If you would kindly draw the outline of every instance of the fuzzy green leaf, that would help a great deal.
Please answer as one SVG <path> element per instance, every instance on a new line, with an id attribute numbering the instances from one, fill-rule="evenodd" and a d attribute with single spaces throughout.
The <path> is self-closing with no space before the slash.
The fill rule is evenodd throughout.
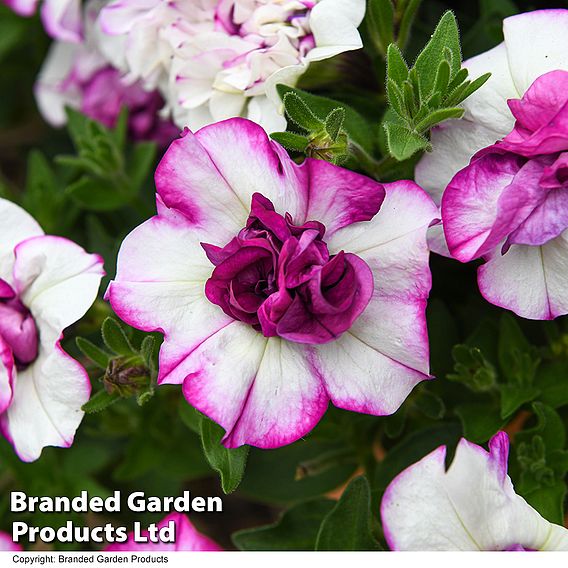
<path id="1" fill-rule="evenodd" d="M 395 158 L 400 161 L 410 158 L 414 154 L 419 151 L 429 149 L 430 145 L 427 139 L 403 126 L 395 123 L 387 123 L 384 125 L 387 135 L 387 141 L 390 154 Z"/>
<path id="2" fill-rule="evenodd" d="M 100 412 L 116 402 L 121 398 L 117 393 L 110 394 L 105 391 L 106 390 L 101 390 L 91 397 L 89 401 L 82 406 L 82 410 L 87 414 L 91 414 Z"/>
<path id="3" fill-rule="evenodd" d="M 133 355 L 136 353 L 124 331 L 120 324 L 113 317 L 109 317 L 104 320 L 101 329 L 102 337 L 105 344 L 109 349 L 118 355 L 129 356 Z"/>
<path id="4" fill-rule="evenodd" d="M 111 356 L 90 341 L 82 337 L 76 337 L 76 344 L 78 348 L 83 354 L 86 357 L 94 363 L 98 367 L 103 370 L 106 370 L 110 361 Z"/>

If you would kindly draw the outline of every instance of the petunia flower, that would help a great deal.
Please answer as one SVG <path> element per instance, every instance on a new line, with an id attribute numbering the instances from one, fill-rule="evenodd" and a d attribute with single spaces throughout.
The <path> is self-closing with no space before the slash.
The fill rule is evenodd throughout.
<path id="1" fill-rule="evenodd" d="M 41 9 L 41 16 L 44 27 L 48 34 L 54 38 L 64 41 L 71 42 L 80 42 L 82 38 L 83 28 L 81 13 L 81 0 L 44 0 Z M 18 14 L 22 16 L 29 17 L 35 14 L 40 0 L 2 0 L 2 2 Z"/>
<path id="2" fill-rule="evenodd" d="M 90 381 L 83 367 L 63 351 L 60 342 L 64 329 L 81 318 L 94 301 L 103 274 L 102 259 L 97 255 L 87 254 L 81 247 L 64 238 L 45 235 L 32 217 L 10 201 L 0 199 L 0 339 L 0 425 L 3 435 L 11 442 L 20 458 L 25 461 L 32 461 L 38 458 L 43 448 L 47 446 L 69 447 L 83 415 L 81 407 L 90 397 Z"/>
<path id="3" fill-rule="evenodd" d="M 128 72 L 131 79 L 142 79 L 149 89 L 159 87 L 171 106 L 175 123 L 182 127 L 187 126 L 194 130 L 210 123 L 236 116 L 245 116 L 259 123 L 268 131 L 283 129 L 286 123 L 278 108 L 281 104 L 276 91 L 277 83 L 294 85 L 312 62 L 329 58 L 346 51 L 362 48 L 362 42 L 357 29 L 365 13 L 365 0 L 190 0 L 175 3 L 164 0 L 113 0 L 101 13 L 101 27 L 110 36 L 125 36 L 127 40 L 124 52 L 109 53 L 116 66 Z"/>
<path id="4" fill-rule="evenodd" d="M 506 432 L 500 432 L 489 441 L 489 451 L 464 439 L 459 442 L 453 462 L 446 472 L 446 447 L 442 446 L 399 474 L 387 488 L 381 503 L 381 516 L 386 540 L 391 550 L 414 551 L 443 551 L 466 550 L 503 551 L 543 550 L 568 550 L 568 530 L 546 520 L 521 497 L 515 493 L 511 480 L 507 474 L 509 440 Z"/>
<path id="5" fill-rule="evenodd" d="M 491 71 L 493 76 L 481 89 L 464 102 L 465 119 L 443 124 L 432 133 L 433 153 L 425 156 L 417 167 L 417 181 L 427 189 L 442 206 L 445 240 L 439 232 L 433 243 L 434 250 L 451 255 L 464 262 L 478 258 L 487 261 L 478 271 L 479 290 L 488 301 L 530 319 L 550 319 L 568 313 L 568 242 L 568 218 L 564 202 L 568 189 L 565 164 L 568 147 L 568 40 L 565 32 L 568 25 L 568 10 L 544 10 L 507 18 L 503 26 L 505 41 L 497 47 L 466 62 L 465 66 L 475 73 Z"/>
<path id="6" fill-rule="evenodd" d="M 176 529 L 176 539 L 175 543 L 144 543 L 134 542 L 133 533 L 128 534 L 128 541 L 124 543 L 115 543 L 108 545 L 105 549 L 106 552 L 152 551 L 173 552 L 181 551 L 214 552 L 223 550 L 218 544 L 208 537 L 197 531 L 186 515 L 179 513 L 171 513 L 156 525 L 159 529 L 168 526 L 170 522 L 174 522 Z M 142 536 L 148 536 L 148 531 L 142 531 Z"/>
<path id="7" fill-rule="evenodd" d="M 188 131 L 170 146 L 156 172 L 158 214 L 133 231 L 124 241 L 119 252 L 117 275 L 106 294 L 118 316 L 138 329 L 163 332 L 166 338 L 160 352 L 159 384 L 182 384 L 187 401 L 225 428 L 224 443 L 228 448 L 248 444 L 268 449 L 291 443 L 310 431 L 324 414 L 330 400 L 338 407 L 376 415 L 393 414 L 418 382 L 430 378 L 425 308 L 431 284 L 425 231 L 437 213 L 431 199 L 413 182 L 403 181 L 385 185 L 323 161 L 308 159 L 299 167 L 257 124 L 238 118 L 207 126 L 194 134 Z"/>
<path id="8" fill-rule="evenodd" d="M 8 552 L 12 551 L 14 552 L 21 551 L 22 549 L 21 545 L 13 542 L 12 537 L 8 534 L 4 532 L 0 531 L 0 552 Z"/>
<path id="9" fill-rule="evenodd" d="M 61 41 L 54 42 L 43 65 L 35 86 L 35 95 L 40 112 L 47 122 L 56 128 L 64 125 L 67 120 L 65 108 L 69 107 L 77 109 L 87 116 L 110 128 L 115 126 L 122 109 L 126 107 L 129 113 L 128 118 L 129 134 L 133 140 L 151 140 L 165 146 L 179 134 L 179 130 L 168 120 L 161 117 L 161 111 L 164 106 L 164 100 L 158 92 L 145 90 L 140 82 L 128 82 L 120 71 L 112 66 L 100 50 L 100 37 L 96 25 L 96 20 L 101 8 L 105 3 L 98 0 L 91 0 L 85 6 L 85 40 L 80 44 Z"/>

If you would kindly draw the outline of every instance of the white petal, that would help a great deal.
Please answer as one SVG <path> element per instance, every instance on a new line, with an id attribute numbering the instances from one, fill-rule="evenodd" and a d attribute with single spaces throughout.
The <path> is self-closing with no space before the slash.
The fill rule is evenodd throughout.
<path id="1" fill-rule="evenodd" d="M 463 106 L 466 110 L 464 118 L 481 125 L 488 129 L 496 132 L 499 138 L 506 136 L 512 129 L 515 122 L 506 100 L 513 98 L 519 98 L 523 95 L 516 89 L 511 76 L 505 43 L 501 43 L 494 48 L 464 62 L 464 66 L 469 70 L 469 78 L 473 80 L 490 71 L 491 76 L 484 85 L 464 101 Z"/>
<path id="2" fill-rule="evenodd" d="M 184 394 L 191 404 L 217 422 L 227 431 L 223 443 L 228 447 L 236 447 L 245 444 L 266 448 L 278 447 L 293 442 L 311 430 L 319 420 L 327 408 L 328 399 L 320 379 L 312 372 L 304 346 L 276 338 L 266 338 L 246 324 L 235 322 L 208 340 L 195 353 L 187 367 L 189 375 L 184 384 Z"/>
<path id="3" fill-rule="evenodd" d="M 491 453 L 462 439 L 459 444 L 452 465 L 445 471 L 446 448 L 442 446 L 398 475 L 387 488 L 381 506 L 381 514 L 387 540 L 393 550 L 433 550 L 507 550 L 519 544 L 526 549 L 568 549 L 568 531 L 545 520 L 519 496 L 515 494 L 511 481 L 507 474 L 508 440 L 506 434 L 500 433 L 490 441 Z"/>
<path id="4" fill-rule="evenodd" d="M 457 172 L 468 165 L 473 155 L 479 150 L 496 142 L 501 136 L 496 132 L 468 120 L 449 120 L 431 130 L 431 140 L 433 148 L 432 152 L 425 153 L 416 167 L 415 176 L 416 182 L 427 191 L 437 204 L 440 204 L 444 190 Z"/>
<path id="5" fill-rule="evenodd" d="M 308 61 L 317 61 L 329 58 L 346 51 L 360 49 L 363 45 L 357 28 L 361 22 L 365 13 L 365 0 L 321 0 L 311 11 L 309 23 L 315 40 L 316 47 L 307 54 Z"/>
<path id="6" fill-rule="evenodd" d="M 19 457 L 24 461 L 33 461 L 39 457 L 43 448 L 47 446 L 68 447 L 72 444 L 76 430 L 84 416 L 80 407 L 88 401 L 91 389 L 88 375 L 82 366 L 68 355 L 58 345 L 50 351 L 42 349 L 37 360 L 25 370 L 18 373 L 15 383 L 13 402 L 2 419 L 4 428 Z"/>
<path id="7" fill-rule="evenodd" d="M 9 346 L 6 344 L 1 335 L 0 336 L 0 414 L 2 414 L 8 407 L 12 399 L 12 390 L 13 378 L 16 371 L 13 358 L 12 352 Z"/>
<path id="8" fill-rule="evenodd" d="M 32 313 L 39 329 L 41 343 L 49 347 L 58 340 L 63 330 L 80 319 L 87 311 L 95 300 L 103 273 L 101 256 L 89 254 L 76 244 L 64 238 L 51 236 L 41 236 L 22 242 L 16 249 L 16 259 L 14 267 L 14 278 L 16 287 L 23 302 Z"/>
<path id="9" fill-rule="evenodd" d="M 286 131 L 287 123 L 286 118 L 279 112 L 278 107 L 273 101 L 265 96 L 256 96 L 251 99 L 248 106 L 247 118 L 261 125 L 267 133 Z"/>
<path id="10" fill-rule="evenodd" d="M 523 317 L 531 319 L 551 319 L 568 313 L 568 230 L 560 236 L 542 246 L 512 245 L 503 256 L 497 250 L 487 263 L 478 268 L 478 282 L 481 293 L 491 303 L 510 310 Z"/>
<path id="11" fill-rule="evenodd" d="M 549 71 L 556 70 L 568 70 L 568 35 L 566 31 L 568 27 L 568 10 L 562 9 L 554 10 L 550 9 L 525 13 L 510 17 L 504 20 L 503 29 L 511 73 L 518 92 L 523 95 L 535 79 Z"/>
<path id="12" fill-rule="evenodd" d="M 12 283 L 12 274 L 14 259 L 14 249 L 18 243 L 35 236 L 43 235 L 43 231 L 37 222 L 25 211 L 15 204 L 5 199 L 0 198 L 0 233 L 2 237 L 0 240 L 0 279 L 6 280 L 7 282 Z"/>

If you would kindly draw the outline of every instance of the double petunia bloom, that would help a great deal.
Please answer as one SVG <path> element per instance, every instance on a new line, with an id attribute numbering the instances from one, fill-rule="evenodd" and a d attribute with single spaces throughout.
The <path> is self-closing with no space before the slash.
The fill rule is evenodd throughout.
<path id="1" fill-rule="evenodd" d="M 329 58 L 343 52 L 362 48 L 362 42 L 357 29 L 365 14 L 365 0 L 187 0 L 183 2 L 171 2 L 164 0 L 113 0 L 102 11 L 100 21 L 102 29 L 107 38 L 123 38 L 124 50 L 116 50 L 110 41 L 107 55 L 115 66 L 125 72 L 130 79 L 142 81 L 147 89 L 159 88 L 167 102 L 177 125 L 195 130 L 213 122 L 237 116 L 244 116 L 260 124 L 269 132 L 285 129 L 286 123 L 278 108 L 281 104 L 275 88 L 278 83 L 294 85 L 312 62 Z"/>
<path id="2" fill-rule="evenodd" d="M 224 444 L 229 448 L 247 444 L 268 448 L 289 444 L 309 432 L 324 414 L 330 400 L 338 407 L 381 416 L 395 412 L 418 382 L 429 378 L 429 358 L 425 308 L 431 284 L 426 233 L 437 212 L 434 203 L 415 183 L 403 181 L 385 185 L 325 162 L 309 159 L 298 166 L 277 143 L 270 141 L 261 127 L 244 119 L 233 119 L 203 128 L 195 134 L 188 131 L 170 146 L 156 172 L 158 214 L 132 232 L 123 243 L 119 254 L 117 275 L 106 293 L 114 310 L 125 322 L 145 331 L 162 331 L 166 337 L 160 353 L 159 384 L 182 384 L 186 400 L 225 428 Z"/>
<path id="3" fill-rule="evenodd" d="M 103 273 L 101 257 L 87 253 L 79 246 L 64 238 L 45 235 L 33 218 L 14 203 L 0 199 L 0 342 L 0 427 L 3 435 L 11 442 L 20 458 L 25 461 L 36 460 L 45 446 L 70 446 L 83 415 L 80 407 L 90 398 L 90 381 L 84 368 L 61 349 L 60 341 L 64 330 L 83 316 L 95 299 Z"/>
<path id="4" fill-rule="evenodd" d="M 488 301 L 530 319 L 551 319 L 568 313 L 568 141 L 568 10 L 544 10 L 507 18 L 503 26 L 505 41 L 495 48 L 468 61 L 465 65 L 474 73 L 492 71 L 492 76 L 485 85 L 464 102 L 465 116 L 463 120 L 445 123 L 432 132 L 433 152 L 423 158 L 417 169 L 417 179 L 441 204 L 445 240 L 440 234 L 432 240 L 434 250 L 445 252 L 464 262 L 479 258 L 487 261 L 478 269 L 479 290 Z"/>
<path id="5" fill-rule="evenodd" d="M 484 550 L 494 551 L 568 550 L 568 529 L 547 521 L 521 497 L 515 493 L 511 480 L 507 474 L 509 440 L 506 433 L 500 432 L 489 441 L 489 451 L 464 439 L 459 442 L 452 464 L 446 471 L 446 447 L 442 446 L 402 472 L 388 486 L 382 499 L 381 514 L 385 537 L 391 550 L 418 551 Z"/>

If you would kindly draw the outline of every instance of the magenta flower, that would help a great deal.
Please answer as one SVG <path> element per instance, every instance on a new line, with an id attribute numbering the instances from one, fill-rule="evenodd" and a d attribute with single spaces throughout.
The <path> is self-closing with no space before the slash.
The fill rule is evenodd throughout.
<path id="1" fill-rule="evenodd" d="M 511 99 L 508 103 L 516 122 L 512 131 L 502 140 L 477 153 L 470 165 L 458 172 L 450 182 L 442 198 L 442 213 L 446 238 L 451 255 L 464 262 L 477 258 L 485 258 L 487 262 L 479 270 L 478 279 L 481 292 L 488 301 L 511 310 L 524 317 L 535 319 L 551 319 L 568 313 L 568 119 L 568 71 L 551 71 L 536 79 L 521 99 Z"/>
<path id="2" fill-rule="evenodd" d="M 70 42 L 81 42 L 83 30 L 81 18 L 81 0 L 44 0 L 42 4 L 41 13 L 42 22 L 48 34 L 57 39 Z M 32 16 L 36 11 L 40 0 L 3 0 L 1 1 L 19 15 L 27 17 Z"/>
<path id="3" fill-rule="evenodd" d="M 553 70 L 568 70 L 568 37 L 565 32 L 568 24 L 568 10 L 555 9 L 530 12 L 506 18 L 503 22 L 504 41 L 494 48 L 463 62 L 473 77 L 488 72 L 493 73 L 485 85 L 462 103 L 465 110 L 464 119 L 446 121 L 432 130 L 431 137 L 433 151 L 425 154 L 416 168 L 416 181 L 440 204 L 445 189 L 456 173 L 469 164 L 471 159 L 479 150 L 492 145 L 509 134 L 515 125 L 515 119 L 508 104 L 510 99 L 521 99 L 531 85 L 539 77 Z M 442 226 L 431 227 L 429 238 L 432 250 L 441 254 L 449 255 Z M 538 270 L 534 273 L 542 276 L 542 271 Z"/>
<path id="4" fill-rule="evenodd" d="M 0 531 L 0 552 L 10 552 L 10 551 L 14 552 L 21 551 L 22 549 L 21 545 L 13 542 L 12 537 L 8 534 Z"/>
<path id="5" fill-rule="evenodd" d="M 198 531 L 188 519 L 186 515 L 178 513 L 171 513 L 156 525 L 160 528 L 168 526 L 170 522 L 174 522 L 176 529 L 176 543 L 139 543 L 134 541 L 133 536 L 133 532 L 129 534 L 128 541 L 124 543 L 117 543 L 108 545 L 104 550 L 108 552 L 150 551 L 175 552 L 179 551 L 214 552 L 223 550 L 218 544 Z M 142 531 L 142 536 L 148 536 L 148 531 Z"/>
<path id="6" fill-rule="evenodd" d="M 420 551 L 483 550 L 488 551 L 568 550 L 568 529 L 547 521 L 521 497 L 515 493 L 511 480 L 507 474 L 509 440 L 506 432 L 499 432 L 489 442 L 489 451 L 464 439 L 459 442 L 453 462 L 446 472 L 446 446 L 441 446 L 415 464 L 404 470 L 387 487 L 381 503 L 381 515 L 385 537 L 391 550 Z"/>
<path id="7" fill-rule="evenodd" d="M 188 131 L 170 146 L 156 172 L 158 214 L 126 237 L 119 254 L 117 275 L 106 294 L 118 316 L 139 329 L 164 332 L 158 382 L 182 385 L 186 400 L 225 428 L 224 444 L 229 448 L 247 444 L 268 448 L 289 444 L 309 432 L 324 414 L 330 400 L 341 408 L 378 415 L 394 413 L 417 383 L 428 378 L 428 341 L 424 311 L 431 283 L 425 232 L 437 213 L 434 204 L 416 184 L 406 181 L 382 185 L 360 175 L 322 161 L 308 159 L 299 167 L 278 144 L 270 141 L 261 127 L 245 119 L 233 119 L 206 127 L 194 134 Z"/>
<path id="8" fill-rule="evenodd" d="M 0 198 L 0 231 L 2 238 L 0 245 L 0 426 L 2 433 L 13 445 L 19 457 L 25 461 L 37 460 L 44 446 L 69 447 L 83 415 L 81 407 L 90 397 L 90 383 L 86 372 L 82 366 L 63 351 L 60 345 L 63 330 L 81 318 L 94 301 L 103 273 L 100 256 L 88 254 L 76 244 L 60 237 L 46 236 L 33 218 L 13 203 Z"/>

